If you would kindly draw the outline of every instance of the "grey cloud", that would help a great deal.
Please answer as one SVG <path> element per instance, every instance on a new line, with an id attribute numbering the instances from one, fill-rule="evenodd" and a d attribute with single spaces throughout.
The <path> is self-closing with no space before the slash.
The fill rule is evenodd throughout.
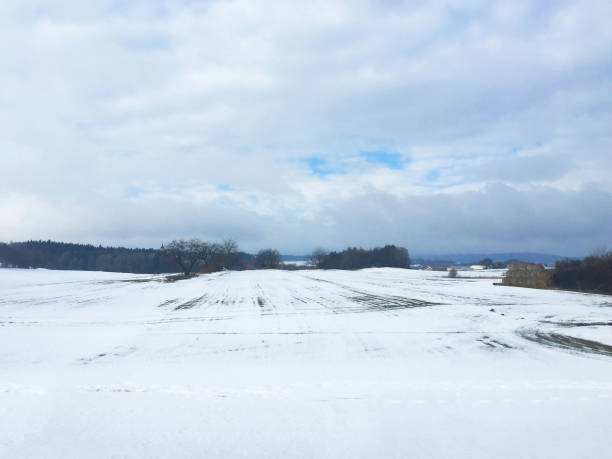
<path id="1" fill-rule="evenodd" d="M 600 245 L 612 242 L 612 222 L 608 210 L 612 208 L 612 194 L 595 189 L 562 192 L 549 188 L 540 188 L 528 191 L 520 191 L 502 184 L 494 184 L 486 187 L 483 191 L 419 196 L 396 197 L 383 193 L 378 193 L 339 204 L 331 213 L 332 225 L 326 236 L 333 247 L 341 247 L 348 239 L 354 244 L 370 246 L 392 241 L 405 245 L 418 252 L 431 251 L 459 251 L 468 252 L 476 250 L 501 251 L 548 251 L 570 256 L 583 254 Z"/>
<path id="2" fill-rule="evenodd" d="M 144 244 L 155 247 L 170 239 L 195 235 L 215 239 L 234 236 L 248 251 L 271 245 L 287 252 L 307 253 L 315 247 L 341 248 L 347 245 L 374 246 L 392 242 L 403 245 L 416 252 L 456 251 L 461 252 L 486 251 L 545 251 L 570 256 L 585 254 L 603 244 L 612 244 L 612 221 L 608 213 L 612 205 L 612 194 L 595 188 L 563 192 L 545 187 L 522 191 L 500 184 L 491 184 L 483 190 L 449 194 L 395 196 L 380 191 L 344 200 L 338 199 L 314 216 L 291 218 L 257 214 L 251 210 L 225 206 L 223 202 L 197 204 L 163 199 L 125 202 L 117 207 L 102 200 L 92 203 L 88 208 L 77 208 L 44 202 L 31 204 L 33 212 L 15 227 L 10 237 L 54 238 L 101 243 L 107 241 L 136 246 Z"/>
<path id="3" fill-rule="evenodd" d="M 488 161 L 483 164 L 461 171 L 461 174 L 473 180 L 484 181 L 502 181 L 514 183 L 525 183 L 541 181 L 553 181 L 561 178 L 567 173 L 578 166 L 573 158 L 551 153 L 537 155 L 504 157 Z"/>

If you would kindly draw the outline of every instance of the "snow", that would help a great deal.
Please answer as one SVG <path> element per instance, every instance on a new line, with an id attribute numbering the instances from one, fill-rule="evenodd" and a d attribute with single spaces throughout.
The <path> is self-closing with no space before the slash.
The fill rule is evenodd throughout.
<path id="1" fill-rule="evenodd" d="M 488 278 L 449 279 L 444 272 L 393 269 L 222 272 L 182 281 L 164 282 L 163 276 L 86 272 L 1 269 L 0 282 L 0 457 L 528 457 L 610 457 L 609 440 L 612 414 L 612 356 L 556 340 L 560 335 L 611 346 L 612 298 L 608 296 L 497 286 Z M 501 274 L 485 270 L 478 274 L 487 277 Z"/>

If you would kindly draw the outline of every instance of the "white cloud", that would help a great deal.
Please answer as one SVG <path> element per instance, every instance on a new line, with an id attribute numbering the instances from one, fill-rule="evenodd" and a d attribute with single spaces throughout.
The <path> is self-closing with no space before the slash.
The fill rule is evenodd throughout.
<path id="1" fill-rule="evenodd" d="M 415 249 L 444 247 L 451 241 L 458 250 L 482 247 L 521 250 L 526 238 L 499 225 L 491 236 L 468 230 L 486 218 L 512 226 L 493 206 L 471 208 L 473 192 L 491 196 L 491 186 L 503 186 L 506 208 L 519 208 L 530 192 L 566 203 L 548 216 L 559 230 L 538 219 L 532 231 L 552 235 L 529 243 L 530 248 L 563 252 L 587 251 L 589 230 L 595 245 L 602 243 L 600 229 L 611 225 L 589 202 L 605 203 L 611 190 L 612 149 L 612 33 L 607 23 L 612 10 L 609 2 L 472 1 L 458 7 L 454 2 L 250 2 L 245 0 L 201 2 L 47 2 L 25 1 L 0 5 L 0 86 L 0 190 L 3 194 L 0 240 L 39 237 L 152 246 L 184 232 L 219 237 L 228 232 L 251 250 L 265 244 L 292 251 L 322 245 L 370 244 L 397 241 Z M 359 160 L 363 151 L 396 151 L 411 159 L 401 171 Z M 305 159 L 322 158 L 339 173 L 312 174 Z M 585 232 L 570 231 L 565 215 L 587 211 L 580 220 Z M 464 228 L 451 238 L 435 229 L 442 215 L 450 225 Z M 512 213 L 512 224 L 534 223 L 530 214 Z M 413 202 L 431 203 L 431 208 L 401 204 Z M 427 231 L 411 230 L 416 218 Z M 384 221 L 385 232 L 374 228 L 377 219 Z M 464 209 L 459 215 L 445 206 Z"/>

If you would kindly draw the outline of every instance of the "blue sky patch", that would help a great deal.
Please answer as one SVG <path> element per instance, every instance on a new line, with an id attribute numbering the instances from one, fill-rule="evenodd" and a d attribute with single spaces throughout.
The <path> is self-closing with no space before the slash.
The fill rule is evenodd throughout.
<path id="1" fill-rule="evenodd" d="M 381 151 L 377 152 L 364 152 L 360 155 L 369 163 L 379 164 L 393 170 L 399 170 L 403 169 L 406 162 L 409 162 L 404 159 L 403 155 L 399 153 L 393 153 Z"/>
<path id="2" fill-rule="evenodd" d="M 313 156 L 306 159 L 302 161 L 307 164 L 313 174 L 321 176 L 324 176 L 340 172 L 340 170 L 336 168 L 331 167 L 326 160 L 320 157 Z"/>
<path id="3" fill-rule="evenodd" d="M 427 173 L 426 178 L 425 176 L 426 181 L 431 182 L 433 182 L 439 179 L 440 177 L 440 170 L 438 169 L 433 169 Z"/>

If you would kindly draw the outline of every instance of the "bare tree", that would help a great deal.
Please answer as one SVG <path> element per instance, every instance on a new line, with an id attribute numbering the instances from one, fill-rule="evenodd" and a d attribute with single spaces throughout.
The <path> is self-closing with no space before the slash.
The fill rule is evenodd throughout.
<path id="1" fill-rule="evenodd" d="M 170 254 L 181 268 L 185 275 L 189 275 L 200 266 L 206 265 L 219 250 L 219 245 L 202 241 L 196 237 L 188 240 L 174 240 L 165 247 L 165 251 Z"/>
<path id="2" fill-rule="evenodd" d="M 231 239 L 225 239 L 220 245 L 219 252 L 222 257 L 222 263 L 224 268 L 229 269 L 235 269 L 238 265 L 238 245 L 235 240 Z"/>
<path id="3" fill-rule="evenodd" d="M 606 244 L 602 244 L 593 249 L 589 255 L 593 257 L 603 257 L 607 254 L 611 252 L 608 251 L 608 247 Z"/>
<path id="4" fill-rule="evenodd" d="M 328 253 L 327 251 L 321 248 L 316 248 L 312 253 L 309 258 L 310 263 L 315 266 L 315 267 L 320 268 L 322 267 L 326 257 L 327 257 Z"/>
<path id="5" fill-rule="evenodd" d="M 277 250 L 271 249 L 263 249 L 258 252 L 255 259 L 255 263 L 258 268 L 277 268 L 280 263 L 280 254 Z"/>

